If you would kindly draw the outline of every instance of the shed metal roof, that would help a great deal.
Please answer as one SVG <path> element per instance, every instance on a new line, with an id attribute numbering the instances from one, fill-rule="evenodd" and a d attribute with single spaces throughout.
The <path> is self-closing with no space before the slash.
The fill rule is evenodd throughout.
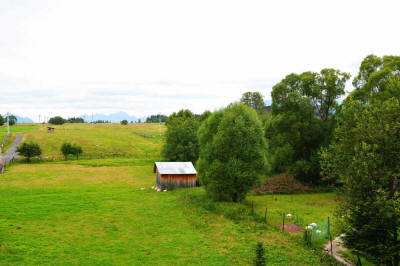
<path id="1" fill-rule="evenodd" d="M 155 166 L 158 170 L 160 174 L 197 174 L 197 172 L 194 167 L 192 163 L 193 162 L 155 162 Z M 154 171 L 155 173 L 155 169 L 154 167 Z"/>

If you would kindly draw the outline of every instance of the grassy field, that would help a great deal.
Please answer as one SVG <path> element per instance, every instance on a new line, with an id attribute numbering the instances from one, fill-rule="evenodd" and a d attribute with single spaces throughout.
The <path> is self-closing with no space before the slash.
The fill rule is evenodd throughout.
<path id="1" fill-rule="evenodd" d="M 125 126 L 118 124 L 67 124 L 60 126 L 55 126 L 55 133 L 47 133 L 47 126 L 41 126 L 38 131 L 33 132 L 26 134 L 26 141 L 33 141 L 38 143 L 42 148 L 44 158 L 49 159 L 59 159 L 63 157 L 60 151 L 61 144 L 65 141 L 76 143 L 82 146 L 84 152 L 82 156 L 83 159 L 90 159 L 124 157 L 140 159 L 152 159 L 159 155 L 162 139 L 159 125 L 145 124 L 129 124 Z M 165 127 L 161 127 L 161 134 L 165 129 Z"/>
<path id="2" fill-rule="evenodd" d="M 40 127 L 34 124 L 15 124 L 17 125 L 10 126 L 10 131 L 12 135 L 11 136 L 7 141 L 4 146 L 3 151 L 4 152 L 8 149 L 9 145 L 15 140 L 15 136 L 19 134 L 26 133 L 32 131 L 33 131 L 39 128 Z M 7 134 L 7 128 L 4 124 L 3 126 L 0 126 L 0 144 L 2 143 Z"/>
<path id="3" fill-rule="evenodd" d="M 313 248 L 304 245 L 301 234 L 282 233 L 276 226 L 282 213 L 293 213 L 297 217 L 296 222 L 303 226 L 312 222 L 319 222 L 331 215 L 336 204 L 332 193 L 313 194 L 249 196 L 246 202 L 240 204 L 211 202 L 205 197 L 204 188 L 182 189 L 166 192 L 156 192 L 150 188 L 154 184 L 153 161 L 158 160 L 163 138 L 159 136 L 159 126 L 138 124 L 123 126 L 113 125 L 65 125 L 57 127 L 55 134 L 48 134 L 43 127 L 27 134 L 26 140 L 35 140 L 41 144 L 45 156 L 55 160 L 28 164 L 21 161 L 7 167 L 5 174 L 0 176 L 0 264 L 30 265 L 34 264 L 55 265 L 252 265 L 255 254 L 254 249 L 258 241 L 264 244 L 268 265 L 322 265 L 320 245 Z M 60 161 L 59 147 L 65 139 L 81 144 L 86 154 L 83 160 Z M 252 201 L 256 213 L 263 217 L 265 207 L 269 207 L 267 225 L 250 215 Z M 112 146 L 117 150 L 109 151 Z"/>

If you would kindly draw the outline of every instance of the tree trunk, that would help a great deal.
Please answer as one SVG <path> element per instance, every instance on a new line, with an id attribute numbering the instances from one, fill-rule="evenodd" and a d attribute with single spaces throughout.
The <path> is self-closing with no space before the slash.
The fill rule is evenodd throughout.
<path id="1" fill-rule="evenodd" d="M 396 249 L 396 253 L 393 258 L 393 265 L 395 266 L 399 266 L 399 251 L 397 250 Z M 398 240 L 397 238 L 398 238 L 397 226 L 394 231 L 394 242 L 397 244 Z M 397 246 L 399 245 L 395 245 Z"/>
<path id="2" fill-rule="evenodd" d="M 234 193 L 232 197 L 233 202 L 238 202 L 238 198 L 237 193 Z"/>

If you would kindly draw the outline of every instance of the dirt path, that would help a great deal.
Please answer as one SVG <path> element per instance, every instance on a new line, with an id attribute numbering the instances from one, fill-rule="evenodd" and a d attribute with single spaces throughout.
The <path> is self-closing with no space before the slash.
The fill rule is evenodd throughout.
<path id="1" fill-rule="evenodd" d="M 341 235 L 337 237 L 332 241 L 332 254 L 331 251 L 331 246 L 329 241 L 328 244 L 325 245 L 325 252 L 329 253 L 330 254 L 339 262 L 344 265 L 349 266 L 354 266 L 354 264 L 353 263 L 348 261 L 342 257 L 341 257 L 340 253 L 343 252 L 345 252 L 347 250 L 346 248 L 342 246 L 342 241 L 341 237 L 344 235 Z"/>
<path id="2" fill-rule="evenodd" d="M 24 136 L 24 134 L 21 134 L 16 136 L 15 140 L 10 146 L 7 151 L 3 155 L 2 154 L 0 159 L 4 165 L 8 164 L 14 160 L 15 159 L 19 158 L 19 156 L 17 152 L 16 151 Z"/>

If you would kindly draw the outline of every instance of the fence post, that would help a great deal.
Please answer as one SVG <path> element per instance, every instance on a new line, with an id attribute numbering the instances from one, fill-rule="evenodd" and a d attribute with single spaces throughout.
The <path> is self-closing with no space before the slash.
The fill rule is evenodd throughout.
<path id="1" fill-rule="evenodd" d="M 265 209 L 264 221 L 266 224 L 267 220 L 267 206 Z"/>
<path id="2" fill-rule="evenodd" d="M 285 214 L 283 214 L 283 219 L 282 230 L 284 233 L 285 219 Z"/>
<path id="3" fill-rule="evenodd" d="M 328 224 L 327 228 L 327 232 L 330 236 L 330 217 L 328 217 Z"/>
<path id="4" fill-rule="evenodd" d="M 332 238 L 330 234 L 329 233 L 330 243 L 331 255 L 333 255 L 333 251 Z"/>
<path id="5" fill-rule="evenodd" d="M 254 216 L 254 201 L 252 201 L 252 216 Z"/>

